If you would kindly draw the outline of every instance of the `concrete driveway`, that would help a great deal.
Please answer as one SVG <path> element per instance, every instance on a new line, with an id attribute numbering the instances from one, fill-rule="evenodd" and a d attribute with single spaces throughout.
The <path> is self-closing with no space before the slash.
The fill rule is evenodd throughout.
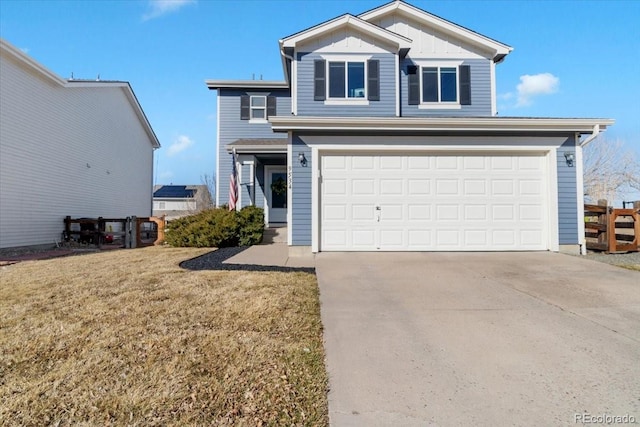
<path id="1" fill-rule="evenodd" d="M 330 421 L 333 426 L 516 425 L 572 425 L 619 417 L 640 423 L 640 273 L 568 255 L 540 252 L 536 253 L 320 253 L 316 259 L 330 383 L 329 402 Z"/>

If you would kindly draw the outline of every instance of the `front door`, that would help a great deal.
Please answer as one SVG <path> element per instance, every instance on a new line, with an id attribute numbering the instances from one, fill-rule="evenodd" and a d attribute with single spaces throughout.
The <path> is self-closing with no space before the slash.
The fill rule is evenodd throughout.
<path id="1" fill-rule="evenodd" d="M 265 166 L 266 182 L 266 186 L 265 191 L 267 203 L 266 216 L 267 223 L 287 223 L 287 180 L 286 167 L 282 166 Z"/>

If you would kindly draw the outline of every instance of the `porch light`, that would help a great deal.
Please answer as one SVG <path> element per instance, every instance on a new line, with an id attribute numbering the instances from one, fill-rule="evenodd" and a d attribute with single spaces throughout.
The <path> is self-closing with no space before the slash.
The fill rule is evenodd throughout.
<path id="1" fill-rule="evenodd" d="M 298 159 L 302 167 L 306 166 L 307 162 L 307 160 L 303 152 L 299 152 Z"/>
<path id="2" fill-rule="evenodd" d="M 565 152 L 564 154 L 567 166 L 569 167 L 573 167 L 574 165 L 574 153 L 572 152 Z"/>

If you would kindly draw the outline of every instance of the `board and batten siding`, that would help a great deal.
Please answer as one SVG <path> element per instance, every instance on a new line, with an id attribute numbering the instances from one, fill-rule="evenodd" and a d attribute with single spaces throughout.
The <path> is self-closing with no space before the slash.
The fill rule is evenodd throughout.
<path id="1" fill-rule="evenodd" d="M 408 117 L 447 116 L 492 116 L 492 110 L 491 64 L 489 60 L 483 59 L 463 59 L 461 64 L 470 66 L 471 105 L 461 105 L 461 109 L 442 109 L 434 108 L 422 109 L 417 105 L 409 105 L 408 100 L 408 80 L 407 67 L 413 65 L 425 64 L 426 59 L 415 59 L 405 58 L 401 63 L 400 77 L 401 83 L 401 116 Z M 445 60 L 445 58 L 430 58 L 427 60 L 436 62 Z"/>
<path id="2" fill-rule="evenodd" d="M 312 154 L 311 149 L 302 138 L 294 134 L 292 141 L 292 147 L 294 155 L 294 161 L 292 161 L 292 214 L 291 212 L 292 224 L 288 225 L 292 228 L 292 246 L 311 246 L 312 224 L 311 225 L 312 194 L 312 170 L 317 159 L 312 158 Z M 307 160 L 306 165 L 302 166 L 296 157 L 302 152 Z"/>
<path id="3" fill-rule="evenodd" d="M 573 152 L 575 155 L 575 137 L 570 137 L 557 151 L 557 168 L 558 190 L 558 212 L 559 234 L 559 244 L 572 245 L 579 243 L 578 231 L 577 192 L 577 167 L 568 167 L 564 154 L 566 152 Z"/>
<path id="4" fill-rule="evenodd" d="M 270 138 L 282 138 L 286 141 L 287 135 L 283 133 L 274 133 L 271 129 L 271 124 L 267 122 L 263 123 L 252 123 L 248 120 L 240 120 L 240 97 L 247 94 L 254 95 L 276 96 L 276 115 L 291 115 L 291 99 L 288 90 L 257 90 L 218 89 L 219 105 L 218 117 L 219 135 L 217 155 L 219 167 L 217 173 L 217 192 L 220 205 L 228 203 L 229 193 L 229 180 L 232 170 L 232 156 L 227 149 L 227 145 L 239 139 Z M 244 189 L 242 204 L 247 205 L 245 201 L 248 194 Z M 259 207 L 258 201 L 264 198 L 256 193 L 256 203 Z"/>
<path id="5" fill-rule="evenodd" d="M 370 59 L 379 60 L 380 101 L 369 101 L 368 105 L 325 105 L 325 101 L 314 101 L 314 60 L 323 59 L 323 53 L 309 52 L 307 53 L 299 53 L 297 57 L 297 116 L 367 117 L 396 116 L 396 56 L 391 53 L 374 53 L 365 55 Z M 333 52 L 324 54 L 333 56 Z"/>
<path id="6" fill-rule="evenodd" d="M 61 240 L 64 217 L 102 217 L 150 216 L 152 210 L 153 146 L 123 88 L 117 87 L 65 87 L 22 67 L 12 59 L 2 56 L 0 62 L 1 95 L 0 100 L 0 248 L 48 244 Z"/>

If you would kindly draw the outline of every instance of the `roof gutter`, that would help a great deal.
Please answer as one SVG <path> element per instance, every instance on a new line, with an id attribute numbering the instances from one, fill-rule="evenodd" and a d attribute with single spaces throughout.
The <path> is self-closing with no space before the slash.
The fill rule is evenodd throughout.
<path id="1" fill-rule="evenodd" d="M 599 124 L 595 124 L 593 127 L 592 133 L 583 141 L 579 143 L 580 147 L 584 147 L 597 138 L 600 134 L 601 133 Z"/>

